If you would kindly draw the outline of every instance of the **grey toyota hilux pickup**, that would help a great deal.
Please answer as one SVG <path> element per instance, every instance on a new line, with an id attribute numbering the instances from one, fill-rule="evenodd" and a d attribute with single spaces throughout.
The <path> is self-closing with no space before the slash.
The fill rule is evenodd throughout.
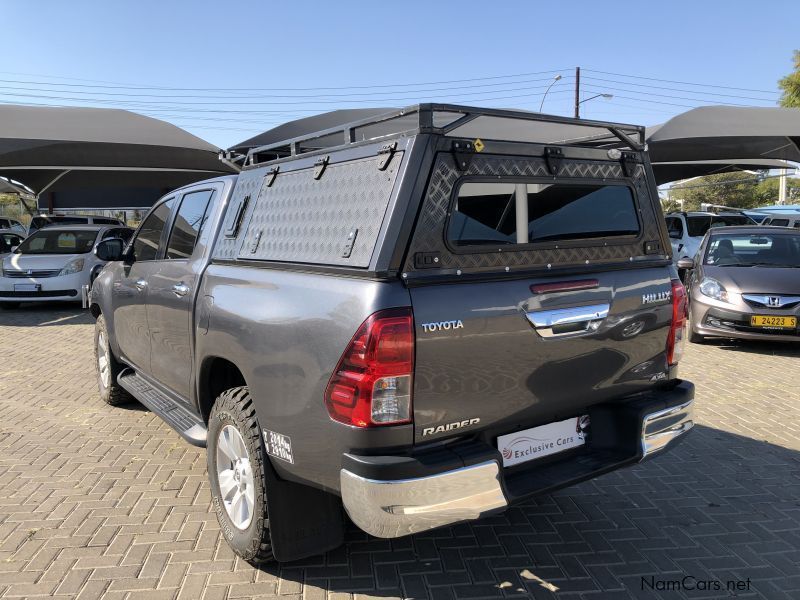
<path id="1" fill-rule="evenodd" d="M 324 552 L 342 543 L 346 516 L 367 533 L 389 539 L 502 511 L 512 503 L 631 465 L 671 448 L 692 429 L 694 386 L 676 376 L 686 328 L 686 295 L 671 260 L 670 245 L 640 127 L 504 110 L 424 103 L 249 150 L 240 175 L 203 181 L 174 191 L 156 203 L 129 243 L 108 239 L 95 251 L 110 262 L 95 281 L 88 301 L 96 320 L 95 360 L 101 397 L 111 405 L 136 399 L 156 413 L 190 443 L 206 447 L 212 503 L 224 535 L 236 553 L 248 561 L 291 560 Z"/>

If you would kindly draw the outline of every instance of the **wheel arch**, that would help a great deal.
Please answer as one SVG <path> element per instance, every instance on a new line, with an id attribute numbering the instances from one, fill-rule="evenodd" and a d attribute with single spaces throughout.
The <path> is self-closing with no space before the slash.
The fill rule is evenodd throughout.
<path id="1" fill-rule="evenodd" d="M 208 356 L 202 361 L 198 379 L 198 392 L 197 397 L 199 410 L 204 422 L 208 423 L 211 410 L 218 396 L 226 390 L 235 387 L 247 385 L 243 372 L 234 362 L 219 356 Z"/>

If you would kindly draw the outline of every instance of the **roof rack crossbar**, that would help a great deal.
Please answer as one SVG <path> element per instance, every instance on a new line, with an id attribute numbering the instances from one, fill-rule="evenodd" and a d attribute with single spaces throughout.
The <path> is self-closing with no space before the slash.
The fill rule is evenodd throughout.
<path id="1" fill-rule="evenodd" d="M 342 144 L 324 147 L 326 151 L 334 150 L 358 142 L 356 129 L 388 122 L 402 117 L 417 116 L 412 124 L 403 123 L 397 130 L 369 139 L 375 141 L 387 138 L 424 133 L 445 135 L 481 116 L 504 118 L 587 127 L 593 127 L 606 130 L 605 134 L 568 140 L 559 143 L 578 145 L 583 140 L 607 136 L 611 139 L 616 138 L 636 150 L 643 150 L 645 142 L 645 128 L 641 126 L 602 121 L 588 120 L 510 109 L 482 108 L 459 105 L 425 103 L 389 111 L 382 114 L 353 121 L 348 123 L 250 149 L 244 164 L 251 166 L 272 160 L 276 157 L 296 156 L 313 141 L 339 135 Z M 439 127 L 435 126 L 434 113 L 449 113 L 461 116 Z M 260 156 L 265 154 L 274 156 L 264 161 L 259 160 Z M 632 136 L 638 137 L 638 143 Z"/>

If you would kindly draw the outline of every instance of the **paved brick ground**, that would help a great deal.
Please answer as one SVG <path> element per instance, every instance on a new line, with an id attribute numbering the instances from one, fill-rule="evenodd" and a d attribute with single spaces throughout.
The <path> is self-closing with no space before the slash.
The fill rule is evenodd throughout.
<path id="1" fill-rule="evenodd" d="M 345 546 L 323 557 L 285 566 L 256 569 L 232 556 L 221 537 L 210 504 L 203 451 L 187 445 L 154 415 L 138 406 L 110 409 L 97 399 L 91 358 L 92 320 L 78 309 L 49 307 L 0 312 L 0 599 L 28 597 L 135 599 L 286 597 L 290 598 L 409 597 L 434 599 L 528 597 L 588 598 L 716 598 L 728 596 L 800 599 L 800 351 L 781 345 L 716 344 L 689 347 L 682 373 L 697 383 L 699 427 L 689 440 L 675 451 L 652 462 L 514 507 L 502 516 L 394 541 L 372 540 L 351 526 Z M 651 591 L 643 579 L 661 588 L 689 574 L 696 581 L 750 581 L 749 591 Z"/>

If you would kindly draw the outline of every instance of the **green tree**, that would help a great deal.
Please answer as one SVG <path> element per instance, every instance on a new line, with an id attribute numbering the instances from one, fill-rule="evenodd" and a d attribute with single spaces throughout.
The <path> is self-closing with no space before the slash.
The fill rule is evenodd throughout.
<path id="1" fill-rule="evenodd" d="M 761 175 L 756 176 L 748 172 L 736 172 L 732 173 L 724 173 L 695 178 L 681 185 L 674 186 L 670 189 L 669 196 L 671 201 L 683 200 L 684 210 L 699 210 L 702 203 L 729 206 L 733 208 L 751 208 L 763 203 L 756 193 Z"/>
<path id="2" fill-rule="evenodd" d="M 774 177 L 764 180 L 757 184 L 754 193 L 757 200 L 756 206 L 772 205 L 777 202 L 779 195 L 779 179 Z M 787 177 L 787 203 L 793 204 L 800 202 L 800 178 Z"/>
<path id="3" fill-rule="evenodd" d="M 794 66 L 794 71 L 777 82 L 782 90 L 782 95 L 780 101 L 780 105 L 784 107 L 789 107 L 800 108 L 800 50 L 795 50 L 793 58 Z"/>

